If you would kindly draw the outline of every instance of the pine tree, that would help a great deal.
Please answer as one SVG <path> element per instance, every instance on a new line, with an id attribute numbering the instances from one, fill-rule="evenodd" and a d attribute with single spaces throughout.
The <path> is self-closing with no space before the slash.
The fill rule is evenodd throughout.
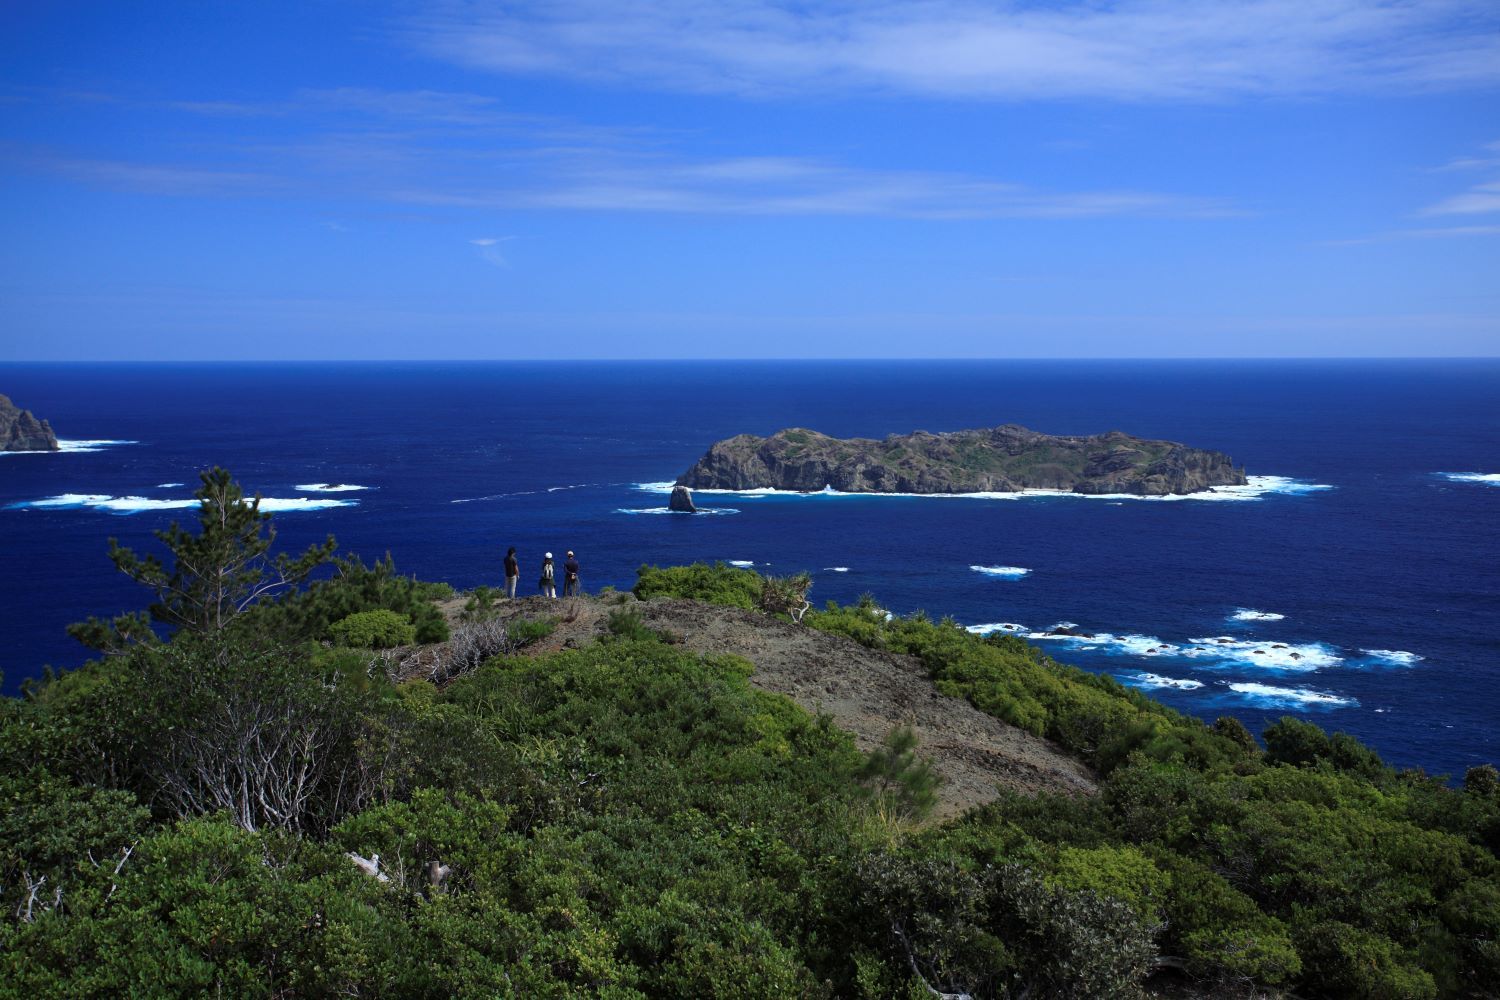
<path id="1" fill-rule="evenodd" d="M 227 470 L 217 467 L 200 474 L 202 484 L 195 494 L 199 501 L 199 529 L 196 534 L 175 523 L 154 534 L 172 554 L 170 567 L 154 554 L 140 555 L 110 538 L 109 558 L 120 571 L 155 592 L 156 600 L 148 608 L 150 621 L 202 635 L 216 635 L 260 599 L 297 585 L 331 557 L 337 545 L 332 535 L 295 558 L 286 553 L 270 555 L 276 532 L 269 514 L 261 511 L 259 493 L 249 500 Z M 155 641 L 146 616 L 136 613 L 106 622 L 96 618 L 69 627 L 69 633 L 85 644 L 108 653 L 117 653 L 134 643 Z"/>

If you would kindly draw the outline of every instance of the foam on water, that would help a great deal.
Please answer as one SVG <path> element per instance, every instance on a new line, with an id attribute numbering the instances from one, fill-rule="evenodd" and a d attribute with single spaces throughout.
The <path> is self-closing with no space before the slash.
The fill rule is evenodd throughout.
<path id="1" fill-rule="evenodd" d="M 992 566 L 970 565 L 971 570 L 988 576 L 1011 579 L 1018 579 L 1030 574 L 1031 570 L 1027 568 L 1008 566 Z"/>
<path id="2" fill-rule="evenodd" d="M 1476 483 L 1493 486 L 1500 486 L 1500 473 L 1454 473 L 1444 472 L 1435 474 L 1453 482 Z"/>
<path id="3" fill-rule="evenodd" d="M 1355 699 L 1304 688 L 1285 688 L 1249 682 L 1228 684 L 1229 689 L 1258 704 L 1280 707 L 1357 707 L 1359 703 Z"/>
<path id="4" fill-rule="evenodd" d="M 131 440 L 95 439 L 58 439 L 59 448 L 55 451 L 47 450 L 32 450 L 0 451 L 0 455 L 78 453 L 97 452 L 109 447 L 138 444 L 139 442 Z"/>
<path id="5" fill-rule="evenodd" d="M 1031 630 L 1026 626 L 1015 623 L 991 623 L 967 626 L 966 631 L 979 635 L 987 635 L 997 632 L 1003 632 L 1015 634 L 1030 634 Z"/>
<path id="6" fill-rule="evenodd" d="M 463 503 L 479 502 L 511 497 L 533 495 L 540 493 L 542 491 L 532 490 L 507 493 L 494 494 L 473 498 L 463 498 L 451 500 L 450 503 L 456 504 Z"/>
<path id="7" fill-rule="evenodd" d="M 166 489 L 167 488 L 175 488 L 184 486 L 186 484 L 179 482 L 170 482 L 166 483 L 157 484 L 156 488 Z"/>
<path id="8" fill-rule="evenodd" d="M 1154 673 L 1143 673 L 1132 675 L 1125 675 L 1120 679 L 1133 686 L 1149 689 L 1157 689 L 1166 688 L 1184 690 L 1193 690 L 1203 687 L 1203 682 L 1195 680 L 1165 677 Z"/>
<path id="9" fill-rule="evenodd" d="M 1265 641 L 1247 641 L 1229 636 L 1195 638 L 1183 643 L 1167 642 L 1155 636 L 1130 633 L 1122 634 L 1106 633 L 1058 634 L 1057 630 L 1074 628 L 1073 624 L 1063 623 L 1048 631 L 1024 633 L 1026 638 L 1067 644 L 1080 648 L 1091 646 L 1122 655 L 1150 658 L 1180 659 L 1202 661 L 1204 666 L 1246 666 L 1283 671 L 1309 672 L 1338 665 L 1344 661 L 1332 647 L 1319 642 L 1295 644 Z"/>
<path id="10" fill-rule="evenodd" d="M 691 514 L 681 511 L 675 511 L 668 507 L 653 507 L 651 508 L 617 508 L 616 513 L 632 515 L 651 514 L 678 514 L 684 517 L 690 517 L 702 515 L 724 515 L 741 513 L 737 508 L 716 508 L 698 507 L 695 512 Z M 457 502 L 468 502 L 466 501 L 453 501 Z"/>
<path id="11" fill-rule="evenodd" d="M 141 512 L 190 508 L 200 506 L 197 498 L 179 499 L 163 499 L 134 496 L 116 496 L 104 494 L 64 494 L 58 496 L 16 504 L 17 508 L 57 509 L 78 508 L 98 509 L 118 514 L 132 514 Z M 261 498 L 260 510 L 266 512 L 291 512 L 315 510 L 336 507 L 354 506 L 357 502 L 346 500 L 299 498 Z"/>
<path id="12" fill-rule="evenodd" d="M 832 567 L 824 567 L 824 571 L 838 573 L 848 573 L 850 568 L 842 566 L 834 566 Z"/>
<path id="13" fill-rule="evenodd" d="M 1425 658 L 1422 656 L 1408 651 L 1373 649 L 1361 649 L 1360 653 L 1372 661 L 1384 665 L 1403 667 L 1414 666 Z"/>
<path id="14" fill-rule="evenodd" d="M 886 497 L 987 500 L 1012 500 L 1053 497 L 1100 500 L 1116 503 L 1126 501 L 1168 501 L 1191 500 L 1216 501 L 1253 501 L 1270 494 L 1298 495 L 1332 489 L 1332 485 L 1316 484 L 1286 476 L 1248 476 L 1246 485 L 1213 487 L 1196 493 L 1147 496 L 1132 494 L 1084 494 L 1061 490 L 1035 489 L 1012 491 L 945 493 L 853 492 L 838 491 L 829 486 L 817 491 L 796 491 L 764 487 L 741 490 L 703 488 L 694 490 L 694 494 L 721 494 L 745 497 L 757 496 L 818 497 Z M 644 482 L 635 484 L 636 489 L 648 492 L 670 493 L 675 484 L 671 482 Z"/>
<path id="15" fill-rule="evenodd" d="M 1285 615 L 1277 613 L 1242 608 L 1237 610 L 1229 616 L 1231 620 L 1242 621 L 1279 621 L 1284 619 Z"/>
<path id="16" fill-rule="evenodd" d="M 295 485 L 296 490 L 304 492 L 333 493 L 361 491 L 372 488 L 367 486 L 351 484 L 312 483 Z"/>
<path id="17" fill-rule="evenodd" d="M 751 568 L 757 564 L 752 560 L 727 560 L 729 565 L 740 568 Z"/>

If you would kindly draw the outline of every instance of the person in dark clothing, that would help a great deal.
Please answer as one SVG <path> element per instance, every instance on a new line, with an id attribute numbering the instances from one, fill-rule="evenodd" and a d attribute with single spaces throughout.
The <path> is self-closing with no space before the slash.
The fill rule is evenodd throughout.
<path id="1" fill-rule="evenodd" d="M 564 565 L 564 596 L 575 596 L 580 592 L 579 573 L 579 565 L 571 549 L 566 555 L 566 561 Z"/>
<path id="2" fill-rule="evenodd" d="M 519 566 L 515 547 L 511 546 L 508 550 L 504 560 L 505 582 L 505 594 L 508 599 L 515 599 L 519 578 Z"/>

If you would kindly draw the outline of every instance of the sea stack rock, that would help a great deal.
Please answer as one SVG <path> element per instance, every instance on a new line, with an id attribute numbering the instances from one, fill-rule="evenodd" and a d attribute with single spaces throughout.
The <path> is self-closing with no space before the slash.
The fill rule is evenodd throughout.
<path id="1" fill-rule="evenodd" d="M 686 487 L 681 485 L 675 485 L 672 491 L 669 503 L 669 509 L 674 512 L 697 513 L 690 490 Z"/>
<path id="2" fill-rule="evenodd" d="M 1226 455 L 1167 441 L 1143 439 L 1116 431 L 1090 436 L 1056 436 L 1035 432 L 1015 424 L 986 429 L 936 433 L 921 431 L 882 439 L 836 439 L 805 428 L 786 429 L 767 437 L 742 435 L 714 443 L 703 457 L 676 482 L 678 486 L 737 490 L 766 487 L 810 493 L 829 487 L 842 492 L 931 494 L 936 493 L 1014 492 L 1037 489 L 1089 494 L 1130 494 L 1152 496 L 1194 493 L 1217 486 L 1245 485 L 1247 474 Z"/>
<path id="3" fill-rule="evenodd" d="M 57 438 L 46 420 L 39 420 L 29 411 L 20 409 L 6 396 L 0 394 L 0 451 L 59 451 Z"/>

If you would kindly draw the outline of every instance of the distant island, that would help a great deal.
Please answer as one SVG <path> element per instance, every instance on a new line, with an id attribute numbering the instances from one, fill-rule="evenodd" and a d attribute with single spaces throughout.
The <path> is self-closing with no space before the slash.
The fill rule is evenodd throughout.
<path id="1" fill-rule="evenodd" d="M 16 407 L 9 397 L 0 393 L 0 451 L 59 451 L 58 440 L 48 422 L 37 418 L 29 411 Z"/>
<path id="2" fill-rule="evenodd" d="M 938 433 L 920 431 L 878 439 L 840 439 L 802 428 L 784 429 L 768 437 L 740 435 L 714 443 L 700 460 L 676 481 L 676 485 L 697 489 L 745 490 L 763 488 L 808 492 L 831 488 L 845 492 L 937 494 L 944 493 L 1013 492 L 1034 489 L 1057 490 L 1089 495 L 1122 494 L 1157 496 L 1194 493 L 1216 486 L 1245 485 L 1246 473 L 1227 455 L 1167 441 L 1144 439 L 1116 431 L 1090 436 L 1045 435 L 1011 423 L 994 428 Z"/>

